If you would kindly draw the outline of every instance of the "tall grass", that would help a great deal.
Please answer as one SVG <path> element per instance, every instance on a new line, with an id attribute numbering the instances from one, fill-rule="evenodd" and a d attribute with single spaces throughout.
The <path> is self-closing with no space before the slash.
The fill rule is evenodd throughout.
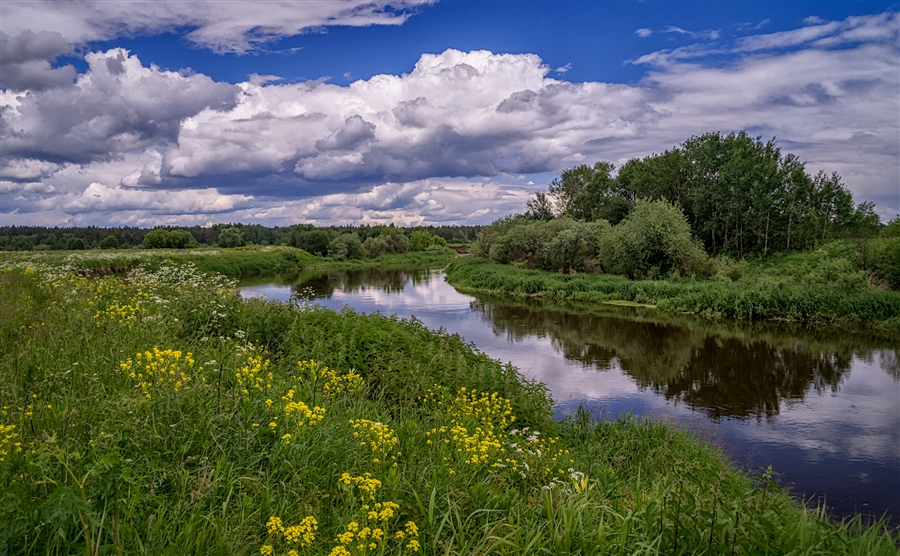
<path id="1" fill-rule="evenodd" d="M 823 554 L 895 554 L 898 536 L 880 525 L 864 526 L 860 520 L 832 524 L 820 513 L 806 510 L 775 487 L 767 475 L 754 479 L 739 474 L 716 452 L 670 426 L 633 419 L 599 423 L 584 411 L 563 423 L 552 420 L 546 391 L 453 335 L 428 330 L 419 323 L 351 312 L 335 313 L 303 305 L 240 300 L 229 280 L 201 273 L 189 265 L 136 270 L 126 278 L 111 276 L 90 279 L 35 262 L 0 268 L 0 554 Z"/>
<path id="2" fill-rule="evenodd" d="M 464 291 L 598 302 L 624 301 L 655 306 L 670 311 L 700 314 L 706 316 L 753 320 L 775 320 L 853 326 L 860 325 L 880 329 L 892 334 L 900 333 L 900 292 L 882 291 L 871 288 L 860 276 L 819 268 L 798 278 L 793 270 L 781 276 L 771 269 L 750 266 L 741 278 L 734 280 L 724 277 L 708 279 L 630 280 L 621 276 L 582 274 L 567 275 L 489 263 L 478 259 L 465 258 L 453 261 L 446 268 L 448 282 Z"/>
<path id="3" fill-rule="evenodd" d="M 301 249 L 284 246 L 247 246 L 238 248 L 152 249 L 22 252 L 0 252 L 0 264 L 13 265 L 43 264 L 78 272 L 91 274 L 124 273 L 138 266 L 154 269 L 167 264 L 192 264 L 201 272 L 236 277 L 249 274 L 294 272 L 306 269 L 326 268 L 403 267 L 444 264 L 456 256 L 451 249 L 431 249 L 424 251 L 398 254 L 390 253 L 371 259 L 348 260 L 340 261 L 313 255 Z"/>

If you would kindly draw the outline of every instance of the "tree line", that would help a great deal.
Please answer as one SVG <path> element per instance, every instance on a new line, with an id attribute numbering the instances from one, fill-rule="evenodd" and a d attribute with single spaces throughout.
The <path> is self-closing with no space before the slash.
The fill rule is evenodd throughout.
<path id="1" fill-rule="evenodd" d="M 563 216 L 586 222 L 605 220 L 614 225 L 626 218 L 638 200 L 663 200 L 677 207 L 684 214 L 693 235 L 710 255 L 725 254 L 741 257 L 755 253 L 765 255 L 774 251 L 807 249 L 824 240 L 841 237 L 877 235 L 881 226 L 872 202 L 856 203 L 837 173 L 810 173 L 796 155 L 782 153 L 774 138 L 766 143 L 742 131 L 725 135 L 718 132 L 692 137 L 680 145 L 662 153 L 629 160 L 614 177 L 615 166 L 607 161 L 568 169 L 552 182 L 547 193 L 539 193 L 528 202 L 524 217 L 533 220 L 548 220 Z"/>
<path id="2" fill-rule="evenodd" d="M 876 281 L 891 287 L 900 287 L 900 218 L 882 226 L 871 202 L 856 203 L 837 173 L 807 173 L 804 163 L 792 154 L 783 154 L 774 139 L 766 142 L 742 132 L 727 134 L 713 133 L 691 138 L 665 153 L 632 159 L 618 169 L 608 161 L 568 169 L 550 183 L 548 192 L 540 192 L 527 202 L 524 214 L 507 215 L 482 230 L 472 247 L 472 253 L 495 262 L 559 272 L 597 272 L 625 275 L 632 279 L 663 278 L 674 274 L 695 275 L 728 274 L 732 259 L 764 258 L 775 253 L 806 250 L 836 239 L 849 240 L 848 264 L 876 277 Z"/>
<path id="3" fill-rule="evenodd" d="M 423 226 L 411 228 L 378 225 L 316 227 L 308 223 L 282 227 L 269 227 L 261 225 L 234 223 L 208 226 L 140 228 L 136 227 L 103 227 L 93 226 L 68 228 L 31 226 L 0 226 L 0 250 L 8 251 L 137 248 L 166 248 L 177 249 L 204 246 L 237 247 L 243 245 L 285 245 L 301 248 L 313 254 L 328 255 L 331 243 L 339 237 L 349 234 L 356 236 L 361 246 L 368 241 L 372 251 L 386 252 L 399 249 L 403 240 L 395 239 L 401 236 L 417 250 L 425 236 L 441 238 L 445 243 L 468 243 L 474 240 L 481 226 Z M 355 242 L 346 236 L 341 243 L 350 245 L 349 250 L 353 250 Z"/>

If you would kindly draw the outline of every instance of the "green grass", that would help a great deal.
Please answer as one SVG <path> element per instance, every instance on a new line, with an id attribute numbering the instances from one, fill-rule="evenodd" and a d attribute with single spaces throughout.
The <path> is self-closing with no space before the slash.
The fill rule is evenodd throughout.
<path id="1" fill-rule="evenodd" d="M 199 271 L 234 277 L 253 274 L 294 272 L 307 269 L 354 268 L 378 267 L 383 268 L 404 268 L 412 266 L 442 265 L 456 256 L 450 249 L 439 249 L 399 254 L 386 254 L 372 259 L 340 261 L 313 255 L 301 249 L 283 246 L 248 246 L 235 248 L 204 248 L 177 250 L 169 249 L 152 249 L 20 252 L 0 252 L 0 264 L 15 265 L 40 264 L 96 274 L 115 273 L 124 273 L 138 266 L 154 269 L 165 264 L 194 264 Z"/>
<path id="2" fill-rule="evenodd" d="M 598 423 L 583 411 L 562 423 L 552 419 L 546 390 L 465 343 L 459 336 L 428 330 L 420 322 L 240 299 L 230 281 L 182 265 L 88 279 L 44 263 L 0 264 L 0 554 L 261 554 L 261 547 L 272 546 L 275 554 L 339 554 L 338 546 L 357 554 L 479 554 L 897 554 L 897 533 L 857 520 L 835 524 L 780 492 L 768 476 L 745 478 L 717 452 L 671 426 L 634 419 Z M 266 526 L 275 515 L 288 527 L 315 520 L 315 539 L 291 544 L 276 525 L 272 534 Z M 148 350 L 172 350 L 163 380 L 147 373 Z M 371 496 L 341 481 L 343 474 L 381 481 Z M 381 529 L 373 550 L 356 535 L 345 547 L 337 538 L 354 531 Z M 298 403 L 320 412 L 321 418 L 305 416 Z M 327 366 L 334 374 L 307 372 Z"/>
<path id="3" fill-rule="evenodd" d="M 754 320 L 775 320 L 856 327 L 863 326 L 887 335 L 900 335 L 900 292 L 875 290 L 860 273 L 852 271 L 844 259 L 827 259 L 812 253 L 771 259 L 761 263 L 733 263 L 730 271 L 735 277 L 717 275 L 709 279 L 677 278 L 666 280 L 631 280 L 617 275 L 561 274 L 490 263 L 474 258 L 461 258 L 453 261 L 446 268 L 448 282 L 462 291 L 528 297 L 609 303 L 627 302 L 655 306 L 665 311 L 698 314 L 706 317 Z"/>

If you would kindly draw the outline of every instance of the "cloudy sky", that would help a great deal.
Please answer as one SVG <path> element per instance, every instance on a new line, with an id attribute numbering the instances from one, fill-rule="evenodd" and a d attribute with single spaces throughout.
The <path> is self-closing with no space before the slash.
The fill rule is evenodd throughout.
<path id="1" fill-rule="evenodd" d="M 871 200 L 884 221 L 900 213 L 900 19 L 896 2 L 523 1 L 343 0 L 145 2 L 2 0 L 0 14 L 0 225 L 201 225 L 214 222 L 250 222 L 270 225 L 392 222 L 399 224 L 487 223 L 507 213 L 523 211 L 525 201 L 566 167 L 603 160 L 617 164 L 669 148 L 696 134 L 745 130 L 800 156 L 809 171 L 837 171 L 857 201 Z"/>

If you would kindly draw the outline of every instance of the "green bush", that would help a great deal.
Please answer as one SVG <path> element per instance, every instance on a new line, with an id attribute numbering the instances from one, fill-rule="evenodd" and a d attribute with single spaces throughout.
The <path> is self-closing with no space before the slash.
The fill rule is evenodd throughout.
<path id="1" fill-rule="evenodd" d="M 601 259 L 604 269 L 636 279 L 665 277 L 674 271 L 691 274 L 708 272 L 709 267 L 708 257 L 700 244 L 692 238 L 690 227 L 681 210 L 676 206 L 665 201 L 648 201 L 638 200 L 630 214 L 601 239 L 600 246 Z"/>
<path id="2" fill-rule="evenodd" d="M 197 243 L 193 236 L 188 232 L 181 230 L 168 231 L 161 228 L 157 228 L 147 233 L 144 238 L 143 242 L 143 246 L 148 249 L 161 249 L 165 248 L 172 249 L 184 249 L 196 246 Z"/>
<path id="3" fill-rule="evenodd" d="M 227 248 L 239 247 L 245 245 L 245 242 L 241 230 L 235 227 L 230 227 L 223 230 L 219 235 L 218 240 L 218 244 L 220 247 Z"/>
<path id="4" fill-rule="evenodd" d="M 873 253 L 871 266 L 876 276 L 882 281 L 886 283 L 893 289 L 900 289 L 900 235 L 891 237 L 891 236 L 872 241 L 872 251 Z"/>
<path id="5" fill-rule="evenodd" d="M 112 235 L 107 235 L 100 241 L 99 246 L 102 249 L 118 249 L 119 245 L 118 239 Z"/>
<path id="6" fill-rule="evenodd" d="M 354 233 L 345 233 L 332 240 L 328 248 L 328 255 L 338 260 L 359 259 L 364 258 L 365 253 L 358 235 Z"/>
<path id="7" fill-rule="evenodd" d="M 382 237 L 369 237 L 363 242 L 362 246 L 368 257 L 373 258 L 381 255 L 388 251 L 388 242 Z"/>

